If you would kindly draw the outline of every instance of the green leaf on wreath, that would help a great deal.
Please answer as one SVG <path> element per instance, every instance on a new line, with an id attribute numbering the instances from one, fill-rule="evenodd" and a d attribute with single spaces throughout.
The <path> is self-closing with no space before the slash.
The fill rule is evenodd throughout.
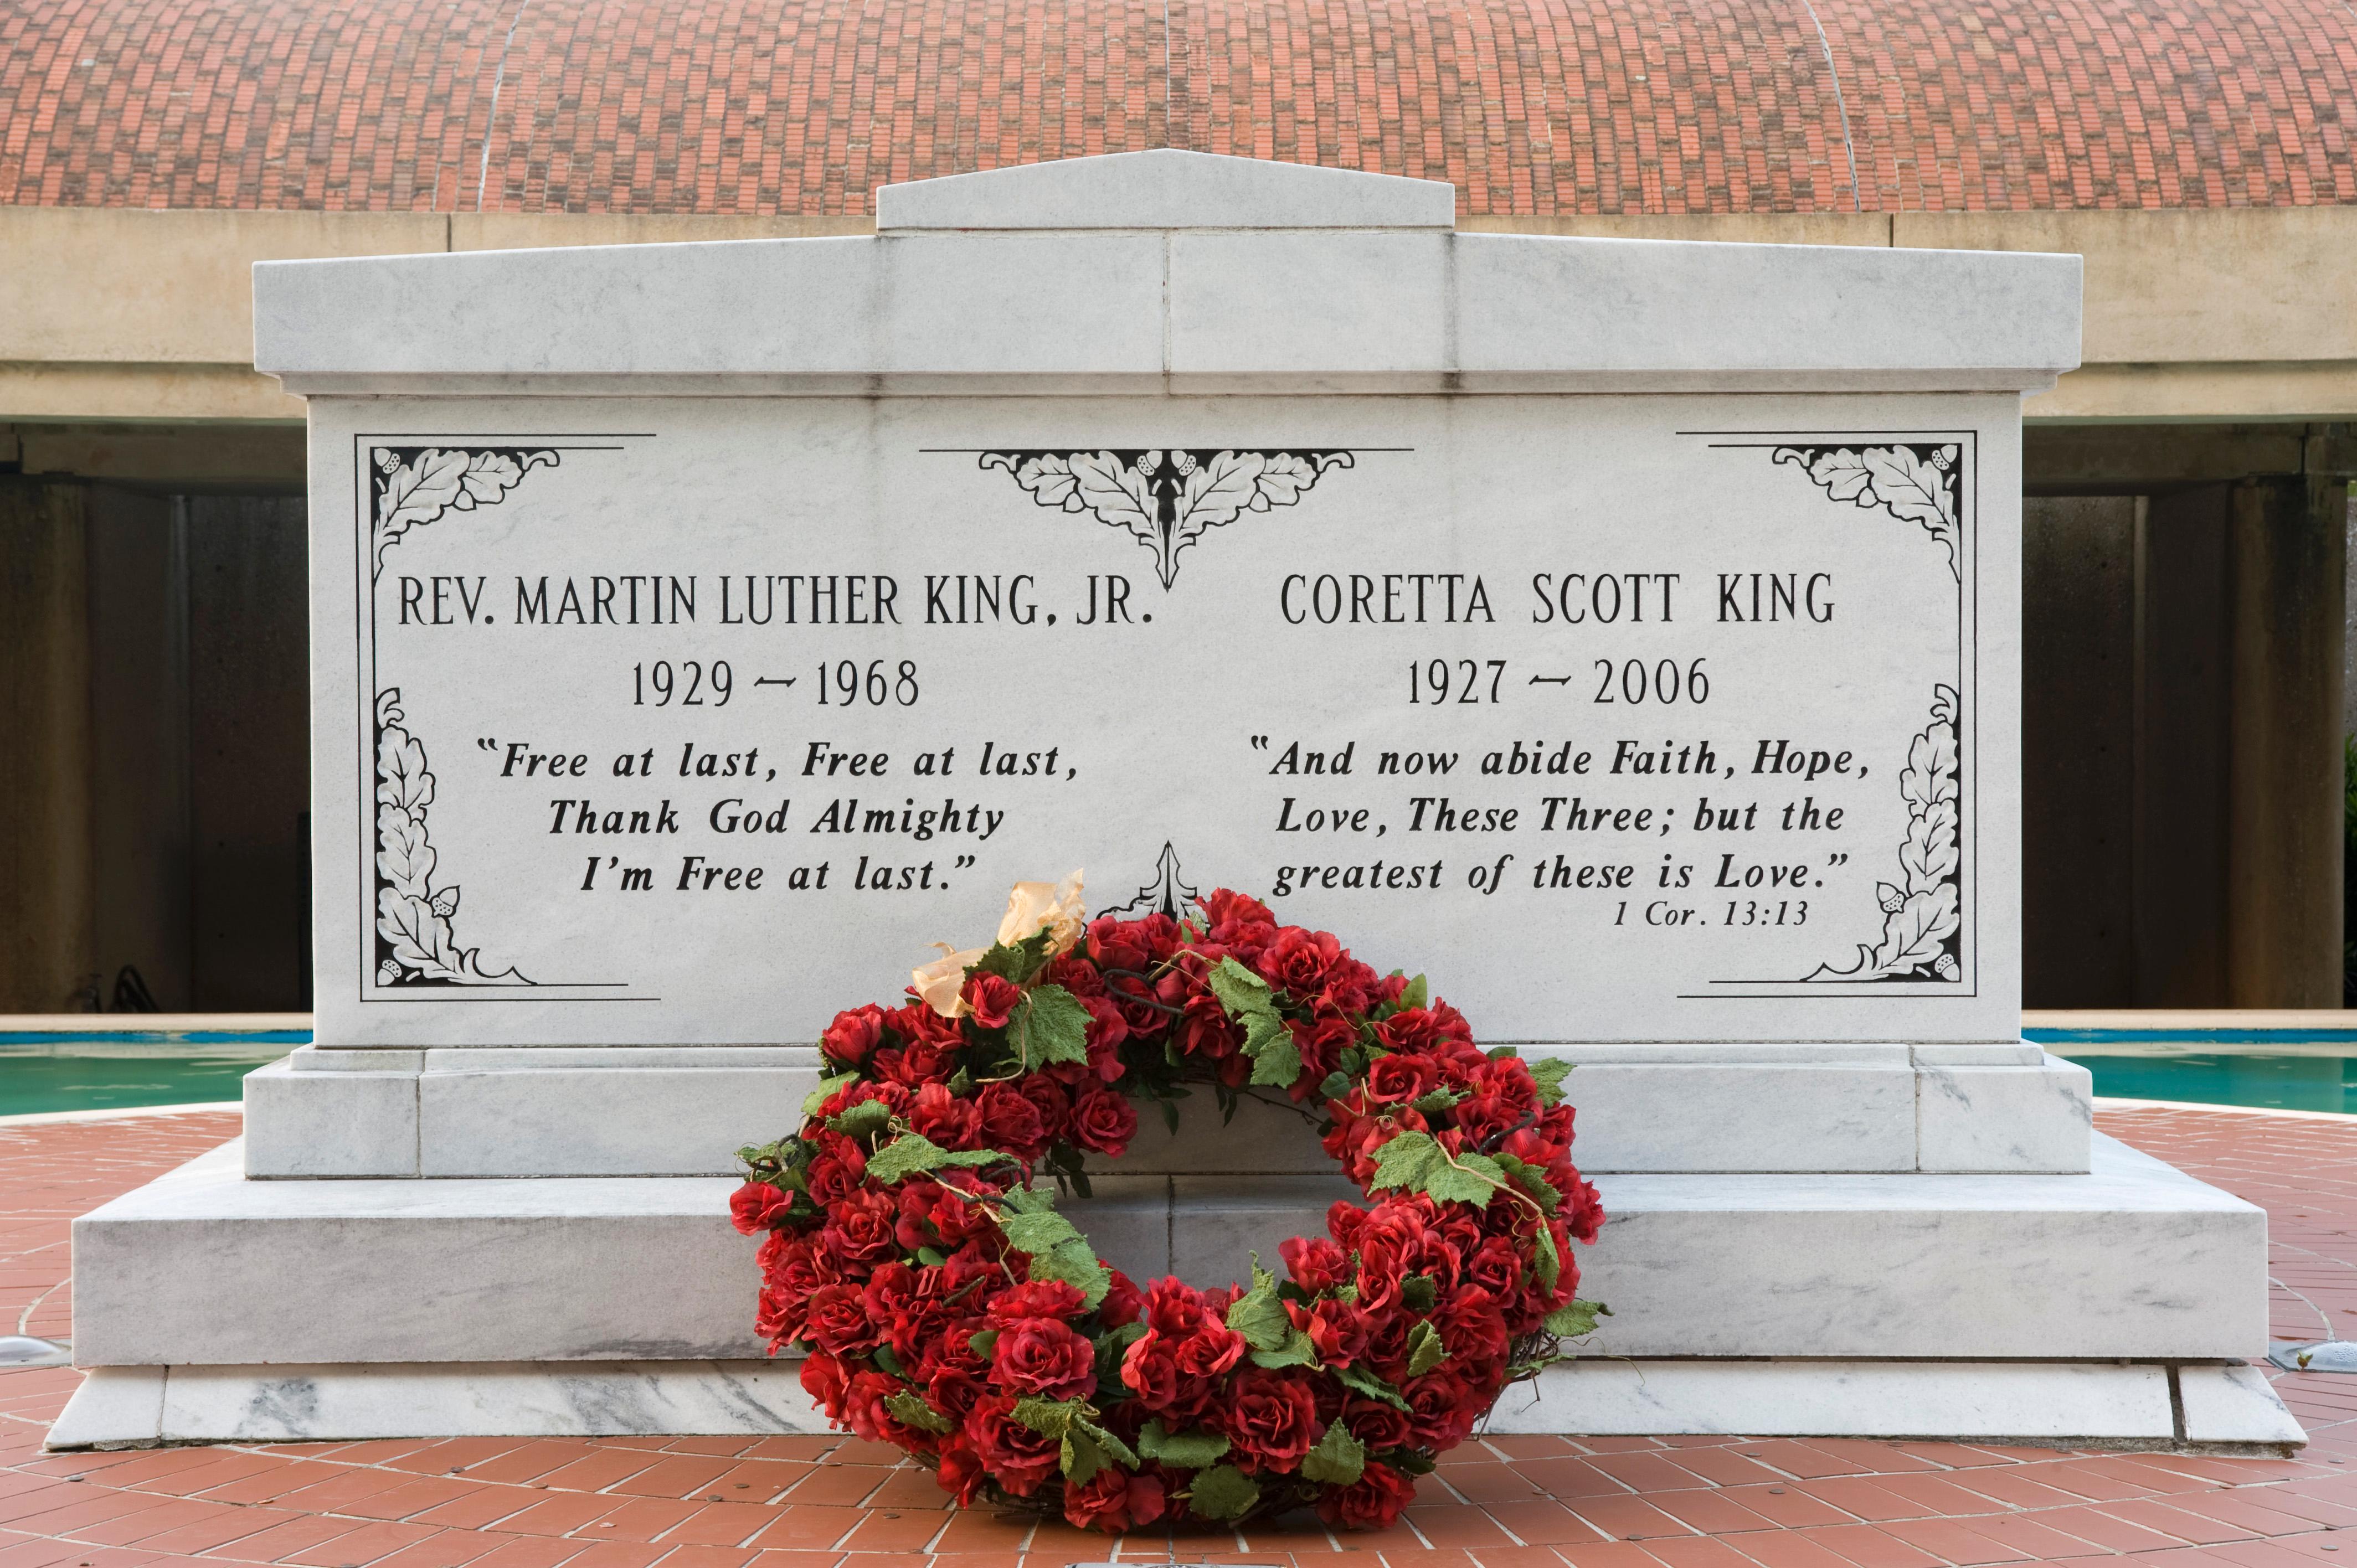
<path id="1" fill-rule="evenodd" d="M 921 1265 L 934 1267 L 943 1266 L 947 1261 L 946 1257 L 937 1249 L 928 1246 L 918 1248 L 915 1255 Z"/>
<path id="2" fill-rule="evenodd" d="M 1107 1462 L 1105 1453 L 1084 1434 L 1077 1431 L 1071 1431 L 1062 1438 L 1060 1457 L 1061 1472 L 1068 1485 L 1076 1486 L 1084 1485 L 1104 1467 Z"/>
<path id="3" fill-rule="evenodd" d="M 1448 1352 L 1439 1334 L 1429 1321 L 1418 1321 L 1411 1331 L 1408 1339 L 1408 1377 L 1420 1377 L 1432 1370 L 1448 1359 Z"/>
<path id="4" fill-rule="evenodd" d="M 1396 1388 L 1360 1366 L 1333 1369 L 1333 1375 L 1346 1386 L 1364 1397 L 1390 1404 L 1402 1411 L 1414 1413 Z"/>
<path id="5" fill-rule="evenodd" d="M 931 1409 L 920 1396 L 911 1391 L 902 1391 L 890 1395 L 884 1401 L 887 1409 L 903 1426 L 931 1433 L 944 1433 L 953 1430 L 953 1423 Z"/>
<path id="6" fill-rule="evenodd" d="M 896 1354 L 888 1346 L 879 1345 L 871 1351 L 871 1359 L 881 1370 L 895 1377 L 904 1376 L 904 1369 Z"/>
<path id="7" fill-rule="evenodd" d="M 1245 1056 L 1255 1058 L 1273 1046 L 1292 1044 L 1291 1031 L 1282 1017 L 1273 1011 L 1262 1010 L 1244 1015 L 1245 1036 L 1241 1049 Z"/>
<path id="8" fill-rule="evenodd" d="M 1405 1277 L 1402 1282 L 1401 1294 L 1404 1304 L 1414 1313 L 1429 1313 L 1437 1303 L 1437 1282 L 1428 1274 L 1419 1273 Z"/>
<path id="9" fill-rule="evenodd" d="M 1249 1080 L 1250 1084 L 1289 1089 L 1301 1075 L 1304 1064 L 1297 1047 L 1280 1023 L 1278 1036 L 1265 1044 L 1254 1058 L 1254 1069 Z"/>
<path id="10" fill-rule="evenodd" d="M 1085 1240 L 1077 1239 L 1061 1243 L 1049 1251 L 1033 1254 L 1028 1278 L 1035 1281 L 1060 1280 L 1073 1285 L 1082 1292 L 1085 1306 L 1092 1311 L 1100 1305 L 1110 1288 L 1111 1277 Z"/>
<path id="11" fill-rule="evenodd" d="M 882 1185 L 891 1185 L 914 1175 L 941 1168 L 947 1163 L 947 1153 L 920 1134 L 912 1132 L 903 1134 L 879 1150 L 867 1160 L 866 1177 Z"/>
<path id="12" fill-rule="evenodd" d="M 1034 1397 L 1027 1397 L 1017 1401 L 1011 1413 L 1016 1422 L 1039 1435 L 1060 1438 L 1067 1433 L 1083 1407 L 1081 1401 L 1049 1401 Z"/>
<path id="13" fill-rule="evenodd" d="M 1561 1195 L 1546 1178 L 1542 1169 L 1511 1155 L 1500 1154 L 1494 1158 L 1512 1181 L 1534 1198 L 1544 1215 L 1553 1216 L 1560 1206 Z"/>
<path id="14" fill-rule="evenodd" d="M 1458 1201 L 1479 1208 L 1486 1206 L 1494 1193 L 1507 1185 L 1503 1170 L 1495 1161 L 1480 1154 L 1467 1154 L 1451 1162 L 1444 1154 L 1423 1188 L 1435 1201 Z"/>
<path id="15" fill-rule="evenodd" d="M 1444 1087 L 1434 1089 L 1410 1102 L 1410 1108 L 1428 1116 L 1450 1110 L 1466 1097 L 1461 1092 Z"/>
<path id="16" fill-rule="evenodd" d="M 1300 1462 L 1299 1473 L 1306 1480 L 1347 1487 L 1357 1483 L 1362 1477 L 1366 1456 L 1363 1445 L 1339 1419 L 1329 1423 L 1318 1445 Z"/>
<path id="17" fill-rule="evenodd" d="M 1211 969 L 1207 978 L 1210 988 L 1231 1016 L 1243 1017 L 1254 1013 L 1272 1012 L 1275 1005 L 1273 993 L 1269 983 L 1231 956 L 1225 956 Z"/>
<path id="18" fill-rule="evenodd" d="M 1561 1260 L 1550 1225 L 1541 1224 L 1534 1232 L 1534 1272 L 1542 1291 L 1552 1294 L 1560 1277 Z"/>
<path id="19" fill-rule="evenodd" d="M 1397 1187 L 1413 1193 L 1425 1190 L 1436 1167 L 1445 1165 L 1444 1156 L 1436 1141 L 1427 1133 L 1410 1131 L 1398 1133 L 1376 1150 L 1376 1168 L 1367 1186 L 1370 1192 Z"/>
<path id="20" fill-rule="evenodd" d="M 1327 1100 L 1339 1099 L 1351 1092 L 1357 1081 L 1349 1075 L 1338 1070 L 1329 1074 L 1318 1089 L 1320 1097 Z"/>
<path id="21" fill-rule="evenodd" d="M 1232 1466 L 1222 1465 L 1198 1472 L 1189 1489 L 1189 1509 L 1193 1513 L 1217 1521 L 1240 1519 L 1259 1502 L 1261 1494 L 1258 1486 Z"/>
<path id="22" fill-rule="evenodd" d="M 1060 1062 L 1087 1064 L 1086 1029 L 1092 1016 L 1084 1005 L 1067 989 L 1049 983 L 1033 987 L 1019 1000 L 1010 1013 L 1007 1034 L 1025 1067 L 1032 1069 Z"/>
<path id="23" fill-rule="evenodd" d="M 966 972 L 996 974 L 1019 985 L 1028 983 L 1049 962 L 1046 950 L 1052 937 L 1051 929 L 1043 927 L 1014 944 L 996 943 Z"/>
<path id="24" fill-rule="evenodd" d="M 1094 1374 L 1101 1388 L 1111 1390 L 1121 1388 L 1120 1370 L 1127 1348 L 1149 1330 L 1144 1322 L 1134 1322 L 1110 1330 L 1094 1338 Z"/>
<path id="25" fill-rule="evenodd" d="M 975 1356 L 986 1362 L 992 1359 L 1000 1331 L 996 1329 L 983 1329 L 969 1336 L 969 1348 Z"/>
<path id="26" fill-rule="evenodd" d="M 1570 1060 L 1558 1058 L 1546 1058 L 1526 1063 L 1536 1083 L 1542 1105 L 1552 1108 L 1564 1099 L 1563 1081 L 1574 1065 Z"/>
<path id="27" fill-rule="evenodd" d="M 1176 1468 L 1199 1469 L 1210 1465 L 1228 1452 L 1232 1443 L 1226 1436 L 1200 1429 L 1178 1434 L 1167 1433 L 1158 1420 L 1148 1423 L 1140 1434 L 1138 1450 L 1145 1457 Z"/>
<path id="28" fill-rule="evenodd" d="M 1138 1454 L 1114 1434 L 1080 1415 L 1075 1415 L 1071 1423 L 1072 1432 L 1083 1435 L 1108 1456 L 1131 1469 L 1136 1469 L 1141 1463 Z"/>
<path id="29" fill-rule="evenodd" d="M 1251 1352 L 1251 1359 L 1258 1366 L 1270 1369 L 1296 1366 L 1314 1366 L 1318 1363 L 1315 1345 L 1307 1333 L 1294 1326 L 1286 1341 L 1278 1348 L 1267 1350 L 1256 1349 Z"/>
<path id="30" fill-rule="evenodd" d="M 1255 1350 L 1281 1350 L 1293 1332 L 1293 1325 L 1278 1295 L 1276 1278 L 1260 1266 L 1255 1253 L 1252 1261 L 1254 1285 L 1230 1306 L 1225 1318 L 1226 1326 L 1242 1336 Z"/>
<path id="31" fill-rule="evenodd" d="M 946 1086 L 952 1097 L 963 1098 L 971 1093 L 973 1089 L 973 1079 L 967 1068 L 962 1066 L 952 1074 Z"/>
<path id="32" fill-rule="evenodd" d="M 1402 1010 L 1427 1008 L 1429 1002 L 1429 993 L 1426 975 L 1419 973 L 1409 982 L 1399 999 Z"/>
<path id="33" fill-rule="evenodd" d="M 802 1104 L 802 1113 L 806 1118 L 816 1115 L 821 1107 L 835 1093 L 846 1086 L 860 1080 L 861 1075 L 856 1069 L 822 1079 L 815 1089 L 806 1097 Z"/>
<path id="34" fill-rule="evenodd" d="M 1023 1212 L 1001 1220 L 1008 1245 L 1016 1250 L 1036 1256 L 1049 1252 L 1065 1242 L 1081 1239 L 1081 1234 L 1070 1220 L 1051 1208 L 1038 1212 Z"/>
<path id="35" fill-rule="evenodd" d="M 829 1119 L 826 1124 L 834 1131 L 852 1138 L 862 1138 L 888 1129 L 891 1115 L 889 1107 L 881 1101 L 870 1100 L 856 1104 L 840 1114 Z"/>
<path id="36" fill-rule="evenodd" d="M 1594 1331 L 1599 1316 L 1610 1316 L 1609 1307 L 1601 1303 L 1576 1299 L 1548 1315 L 1543 1325 L 1548 1333 L 1566 1337 L 1581 1337 Z"/>

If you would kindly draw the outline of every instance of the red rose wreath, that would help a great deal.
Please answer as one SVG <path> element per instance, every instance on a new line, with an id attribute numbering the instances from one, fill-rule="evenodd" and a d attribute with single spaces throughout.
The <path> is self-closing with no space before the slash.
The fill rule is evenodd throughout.
<path id="1" fill-rule="evenodd" d="M 1437 1455 L 1464 1440 L 1508 1385 L 1558 1359 L 1556 1337 L 1588 1332 L 1600 1308 L 1577 1300 L 1570 1240 L 1592 1241 L 1602 1218 L 1597 1194 L 1569 1163 L 1573 1109 L 1560 1101 L 1564 1064 L 1479 1048 L 1463 1016 L 1398 974 L 1379 976 L 1327 933 L 1278 924 L 1260 901 L 1222 890 L 1200 901 L 1200 918 L 1082 920 L 1077 880 L 1018 886 L 996 944 L 920 969 L 908 1003 L 841 1013 L 821 1041 L 828 1067 L 800 1133 L 742 1154 L 750 1176 L 732 1202 L 738 1229 L 763 1231 L 759 1329 L 775 1350 L 807 1347 L 801 1380 L 837 1424 L 916 1455 L 963 1505 L 989 1496 L 1112 1532 L 1188 1515 L 1232 1521 L 1312 1504 L 1329 1524 L 1380 1528 L 1392 1522 Z M 1087 1193 L 1082 1154 L 1119 1155 L 1136 1131 L 1136 1100 L 1153 1101 L 1173 1130 L 1189 1083 L 1209 1083 L 1230 1113 L 1237 1098 L 1276 1091 L 1324 1122 L 1323 1144 L 1371 1202 L 1333 1204 L 1324 1236 L 1286 1240 L 1282 1282 L 1254 1262 L 1252 1286 L 1200 1291 L 1168 1277 L 1144 1289 L 1102 1262 L 1035 1174 Z"/>

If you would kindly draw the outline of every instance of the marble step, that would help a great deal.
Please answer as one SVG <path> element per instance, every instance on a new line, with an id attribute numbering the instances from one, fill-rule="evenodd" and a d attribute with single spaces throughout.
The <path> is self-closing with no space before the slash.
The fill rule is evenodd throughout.
<path id="1" fill-rule="evenodd" d="M 801 1102 L 820 1077 L 816 1053 L 808 1046 L 302 1049 L 246 1079 L 247 1174 L 258 1177 L 659 1176 L 726 1174 L 736 1147 L 766 1142 L 799 1125 Z M 1690 1043 L 1524 1046 L 1524 1053 L 1575 1061 L 1569 1089 L 1580 1112 L 1578 1161 L 1589 1172 L 2083 1173 L 2089 1168 L 2090 1082 L 2086 1070 L 2021 1042 L 1939 1045 Z M 1207 1093 L 1197 1093 L 1178 1138 L 1150 1124 L 1120 1170 L 1189 1174 L 1212 1171 L 1319 1172 L 1329 1162 L 1286 1112 L 1250 1103 L 1223 1129 Z"/>
<path id="2" fill-rule="evenodd" d="M 726 1219 L 730 1179 L 713 1177 L 250 1181 L 231 1143 L 75 1221 L 76 1363 L 83 1367 L 754 1359 L 752 1245 Z M 1611 1219 L 1598 1243 L 1580 1252 L 1585 1294 L 1615 1308 L 1588 1349 L 1625 1357 L 2224 1360 L 2265 1352 L 2265 1213 L 2114 1141 L 2098 1137 L 2090 1175 L 1620 1175 L 1598 1180 Z M 1326 1204 L 1350 1191 L 1332 1176 L 1195 1175 L 1108 1176 L 1096 1198 L 1071 1210 L 1111 1260 L 1145 1277 L 1172 1269 L 1200 1285 L 1235 1277 L 1254 1249 L 1272 1262 L 1285 1236 L 1321 1230 Z"/>
<path id="3" fill-rule="evenodd" d="M 1605 1359 L 1558 1365 L 1502 1398 L 1484 1429 L 1492 1434 L 1914 1438 L 2286 1454 L 2306 1438 L 2261 1374 L 2247 1365 Z M 788 1362 L 675 1361 L 107 1368 L 87 1378 L 48 1436 L 52 1450 L 195 1442 L 274 1442 L 435 1436 L 574 1436 L 684 1434 L 751 1435 L 827 1431 Z"/>

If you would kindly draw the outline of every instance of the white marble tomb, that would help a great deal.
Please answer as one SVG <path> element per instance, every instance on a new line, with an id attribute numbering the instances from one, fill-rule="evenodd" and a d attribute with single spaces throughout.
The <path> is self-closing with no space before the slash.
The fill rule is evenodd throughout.
<path id="1" fill-rule="evenodd" d="M 1590 1362 L 1555 1369 L 1501 1430 L 1877 1434 L 2280 1446 L 2301 1434 L 2241 1359 L 2264 1350 L 2264 1214 L 2091 1133 L 2087 1076 L 2018 1037 L 2018 401 L 2077 362 L 2076 257 L 1458 234 L 1444 185 L 1160 151 L 886 187 L 876 237 L 264 263 L 256 270 L 257 365 L 310 401 L 317 1044 L 248 1079 L 248 1136 L 76 1223 L 79 1393 L 52 1444 L 481 1432 L 800 1430 L 813 1416 L 751 1337 L 751 1257 L 724 1216 L 731 1150 L 791 1126 L 834 1009 L 892 992 L 928 943 L 988 929 L 1009 882 L 1086 866 L 1092 908 L 1152 909 L 1224 883 L 1431 981 L 1491 1040 L 1574 1059 L 1581 1159 L 1614 1218 L 1582 1265 L 1615 1311 Z M 1083 1218 L 1115 1262 L 1207 1282 L 1318 1219 L 1335 1180 L 1299 1131 L 1254 1118 L 1140 1140 Z"/>

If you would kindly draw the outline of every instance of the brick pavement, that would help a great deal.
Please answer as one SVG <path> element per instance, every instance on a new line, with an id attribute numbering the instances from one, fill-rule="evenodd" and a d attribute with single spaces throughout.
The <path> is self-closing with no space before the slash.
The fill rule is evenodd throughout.
<path id="1" fill-rule="evenodd" d="M 2290 1461 L 1852 1441 L 1494 1438 L 1452 1454 L 1400 1526 L 1380 1535 L 1338 1535 L 1295 1519 L 1236 1532 L 1197 1528 L 1110 1542 L 1059 1526 L 949 1510 L 930 1477 L 873 1444 L 830 1438 L 476 1439 L 196 1448 L 45 1457 L 38 1443 L 78 1374 L 51 1369 L 0 1373 L 0 1568 L 142 1568 L 148 1563 L 372 1568 L 1046 1568 L 1087 1560 L 1254 1563 L 1308 1568 L 1355 1552 L 1368 1568 L 1975 1568 L 2016 1563 L 2105 1560 L 2151 1568 L 2357 1568 L 2357 1380 L 2307 1373 L 2277 1380 L 2314 1442 Z M 2104 1129 L 2267 1207 L 2272 1217 L 2276 1335 L 2312 1338 L 2357 1316 L 2357 1123 L 2170 1109 L 2104 1112 Z M 228 1113 L 0 1130 L 0 1307 L 34 1332 L 64 1333 L 65 1222 L 75 1214 L 234 1132 Z"/>

